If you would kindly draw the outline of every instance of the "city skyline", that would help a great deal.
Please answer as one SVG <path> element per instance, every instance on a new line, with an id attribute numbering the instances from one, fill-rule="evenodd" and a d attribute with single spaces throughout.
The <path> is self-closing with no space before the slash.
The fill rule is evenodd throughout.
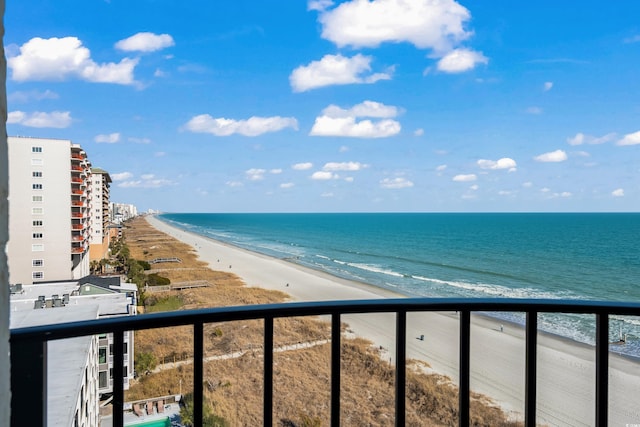
<path id="1" fill-rule="evenodd" d="M 277 4 L 244 1 L 225 3 L 191 2 L 186 6 L 167 1 L 120 2 L 115 0 L 83 2 L 30 0 L 6 4 L 5 54 L 7 58 L 8 135 L 69 139 L 86 150 L 94 165 L 108 171 L 112 179 L 111 201 L 135 204 L 141 212 L 150 209 L 173 212 L 300 212 L 401 211 L 444 212 L 529 211 L 640 211 L 640 83 L 640 28 L 635 21 L 640 5 L 629 0 L 610 4 L 592 1 L 575 6 L 546 1 L 529 4 L 507 2 L 363 0 L 336 2 L 321 0 Z"/>

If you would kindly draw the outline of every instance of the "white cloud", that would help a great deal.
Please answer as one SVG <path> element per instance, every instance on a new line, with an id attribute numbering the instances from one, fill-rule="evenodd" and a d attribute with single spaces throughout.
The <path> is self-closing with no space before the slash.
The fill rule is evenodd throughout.
<path id="1" fill-rule="evenodd" d="M 572 193 L 570 192 L 564 191 L 566 192 L 556 193 L 554 195 L 562 197 L 567 198 L 572 196 Z"/>
<path id="2" fill-rule="evenodd" d="M 477 191 L 479 188 L 480 187 L 476 184 L 472 185 L 468 188 L 473 191 Z"/>
<path id="3" fill-rule="evenodd" d="M 539 107 L 535 106 L 531 106 L 526 109 L 526 113 L 534 115 L 539 115 L 543 113 L 543 109 Z"/>
<path id="4" fill-rule="evenodd" d="M 552 89 L 553 85 L 553 82 L 548 81 L 543 84 L 543 90 L 546 92 Z"/>
<path id="5" fill-rule="evenodd" d="M 234 188 L 237 187 L 241 187 L 245 185 L 241 182 L 237 181 L 227 181 L 225 184 L 230 187 Z"/>
<path id="6" fill-rule="evenodd" d="M 611 133 L 598 137 L 578 132 L 575 136 L 567 138 L 567 143 L 573 146 L 585 144 L 592 144 L 590 145 L 600 144 L 612 141 L 616 138 L 616 133 Z"/>
<path id="7" fill-rule="evenodd" d="M 140 32 L 128 38 L 119 41 L 115 44 L 115 48 L 124 51 L 152 52 L 176 45 L 173 39 L 169 34 L 156 34 L 148 32 Z"/>
<path id="8" fill-rule="evenodd" d="M 410 188 L 414 186 L 414 183 L 407 179 L 402 177 L 397 177 L 395 178 L 386 178 L 380 181 L 381 188 L 390 189 L 397 189 Z"/>
<path id="9" fill-rule="evenodd" d="M 345 146 L 341 146 L 338 151 L 341 153 L 347 152 L 349 151 L 349 147 Z"/>
<path id="10" fill-rule="evenodd" d="M 292 168 L 292 169 L 297 170 L 307 170 L 312 168 L 313 167 L 313 163 L 309 162 L 304 162 L 306 163 L 298 163 L 293 165 Z"/>
<path id="11" fill-rule="evenodd" d="M 636 131 L 638 132 L 628 134 L 618 141 L 617 141 L 616 145 L 621 146 L 636 145 L 640 144 L 640 131 Z"/>
<path id="12" fill-rule="evenodd" d="M 169 74 L 158 68 L 157 68 L 154 73 L 154 77 L 167 77 Z"/>
<path id="13" fill-rule="evenodd" d="M 289 182 L 287 183 L 281 183 L 279 187 L 285 189 L 294 187 L 296 185 L 293 183 Z"/>
<path id="14" fill-rule="evenodd" d="M 280 174 L 282 173 L 282 169 L 278 168 L 274 169 L 270 169 L 272 170 L 268 171 L 272 174 Z"/>
<path id="15" fill-rule="evenodd" d="M 456 182 L 467 182 L 476 181 L 478 177 L 474 174 L 460 174 L 453 177 L 452 180 Z"/>
<path id="16" fill-rule="evenodd" d="M 419 128 L 414 131 L 414 136 L 420 136 L 424 135 L 424 129 L 420 128 Z"/>
<path id="17" fill-rule="evenodd" d="M 264 179 L 264 175 L 267 171 L 264 169 L 253 168 L 246 171 L 245 172 L 246 175 L 248 180 L 253 181 L 263 180 Z"/>
<path id="18" fill-rule="evenodd" d="M 8 112 L 7 119 L 7 124 L 17 124 L 28 127 L 43 128 L 66 128 L 70 126 L 72 122 L 72 119 L 69 111 L 54 111 L 49 113 L 45 112 L 37 112 L 27 113 L 19 111 Z"/>
<path id="19" fill-rule="evenodd" d="M 307 6 L 307 10 L 310 10 L 323 11 L 333 5 L 333 1 L 331 0 L 310 0 Z"/>
<path id="20" fill-rule="evenodd" d="M 368 168 L 368 165 L 357 162 L 344 162 L 340 163 L 334 162 L 329 162 L 324 165 L 323 168 L 324 171 L 358 171 L 364 168 Z"/>
<path id="21" fill-rule="evenodd" d="M 561 162 L 567 160 L 567 153 L 560 149 L 555 151 L 551 152 L 544 153 L 535 157 L 534 156 L 534 160 L 541 162 Z"/>
<path id="22" fill-rule="evenodd" d="M 488 64 L 488 59 L 482 53 L 467 49 L 462 48 L 456 49 L 448 53 L 437 62 L 437 69 L 440 71 L 450 73 L 461 73 L 472 69 L 479 64 Z"/>
<path id="23" fill-rule="evenodd" d="M 511 172 L 515 171 L 517 165 L 514 159 L 508 158 L 502 158 L 496 161 L 484 159 L 481 159 L 477 161 L 478 166 L 482 169 L 496 170 L 500 170 L 507 169 Z"/>
<path id="24" fill-rule="evenodd" d="M 333 172 L 327 171 L 316 171 L 311 175 L 311 179 L 316 180 L 326 180 L 337 179 L 340 177 L 336 174 L 331 173 Z"/>
<path id="25" fill-rule="evenodd" d="M 270 117 L 252 117 L 246 120 L 238 120 L 222 118 L 214 118 L 208 114 L 203 114 L 194 117 L 187 122 L 184 127 L 188 130 L 195 133 L 210 133 L 216 136 L 228 136 L 234 134 L 240 134 L 246 136 L 257 136 L 266 133 L 279 131 L 286 128 L 298 129 L 298 124 L 296 119 L 292 117 L 282 117 L 278 116 Z"/>
<path id="26" fill-rule="evenodd" d="M 123 188 L 159 188 L 174 185 L 175 183 L 169 180 L 160 178 L 156 178 L 154 174 L 144 174 L 140 176 L 140 179 L 131 179 L 135 176 L 129 172 L 123 172 L 110 175 L 113 181 L 118 181 L 117 186 Z"/>
<path id="27" fill-rule="evenodd" d="M 36 90 L 32 90 L 27 92 L 19 91 L 11 93 L 7 97 L 7 101 L 13 103 L 27 103 L 33 100 L 38 101 L 46 99 L 58 99 L 60 95 L 48 89 L 43 92 Z"/>
<path id="28" fill-rule="evenodd" d="M 441 172 L 445 170 L 446 170 L 447 166 L 447 165 L 442 164 L 444 165 L 440 165 L 436 167 L 436 171 Z"/>
<path id="29" fill-rule="evenodd" d="M 611 195 L 614 197 L 623 197 L 624 195 L 624 189 L 620 188 L 616 189 L 617 190 L 612 191 Z"/>
<path id="30" fill-rule="evenodd" d="M 154 155 L 156 157 L 164 157 L 166 154 L 166 152 L 158 151 L 160 152 L 155 152 Z"/>
<path id="31" fill-rule="evenodd" d="M 531 188 L 533 185 L 533 183 L 529 181 L 528 182 L 524 182 L 522 185 L 522 187 L 527 188 Z"/>
<path id="32" fill-rule="evenodd" d="M 151 143 L 151 140 L 148 138 L 129 137 L 127 141 L 139 144 L 147 144 Z"/>
<path id="33" fill-rule="evenodd" d="M 294 92 L 302 92 L 320 87 L 334 85 L 357 84 L 369 84 L 374 83 L 380 80 L 390 80 L 393 70 L 392 68 L 383 73 L 376 73 L 370 74 L 372 57 L 358 54 L 350 58 L 338 54 L 336 55 L 326 55 L 319 61 L 313 61 L 308 65 L 299 67 L 293 70 L 289 78 L 291 86 Z"/>
<path id="34" fill-rule="evenodd" d="M 385 42 L 397 43 L 408 42 L 421 49 L 430 49 L 440 52 L 446 52 L 461 41 L 467 39 L 472 33 L 465 30 L 463 25 L 472 18 L 468 10 L 454 0 L 442 0 L 438 1 L 428 0 L 374 0 L 370 1 L 355 0 L 343 2 L 331 10 L 323 9 L 318 17 L 322 27 L 322 37 L 333 42 L 338 46 L 375 47 Z"/>
<path id="35" fill-rule="evenodd" d="M 321 194 L 321 197 L 325 197 L 327 198 L 334 197 L 334 193 L 330 192 L 326 192 Z"/>
<path id="36" fill-rule="evenodd" d="M 633 43 L 640 42 L 640 35 L 634 35 L 636 36 L 629 37 L 624 39 L 624 42 L 627 43 Z"/>
<path id="37" fill-rule="evenodd" d="M 120 141 L 120 133 L 113 133 L 109 134 L 103 134 L 97 135 L 93 140 L 97 143 L 116 143 Z"/>
<path id="38" fill-rule="evenodd" d="M 12 79 L 18 81 L 42 81 L 49 80 L 58 81 L 70 78 L 79 78 L 86 81 L 102 83 L 113 83 L 127 85 L 136 83 L 133 74 L 134 69 L 140 59 L 123 58 L 119 63 L 111 63 L 97 64 L 91 58 L 89 49 L 83 46 L 81 41 L 75 37 L 56 38 L 44 39 L 36 37 L 31 39 L 20 47 L 20 55 L 7 58 L 7 65 L 12 71 Z"/>
<path id="39" fill-rule="evenodd" d="M 400 132 L 401 128 L 400 123 L 389 118 L 399 114 L 399 109 L 394 106 L 389 106 L 373 101 L 366 101 L 356 105 L 349 109 L 343 109 L 335 105 L 331 105 L 324 109 L 321 116 L 317 117 L 310 132 L 310 136 L 338 136 L 368 138 L 379 138 L 392 136 Z M 371 117 L 384 119 L 375 122 L 369 119 L 357 121 L 357 117 Z"/>
<path id="40" fill-rule="evenodd" d="M 130 172 L 121 172 L 123 173 L 118 173 L 110 174 L 111 179 L 115 182 L 116 181 L 122 181 L 127 180 L 133 177 L 133 174 Z"/>

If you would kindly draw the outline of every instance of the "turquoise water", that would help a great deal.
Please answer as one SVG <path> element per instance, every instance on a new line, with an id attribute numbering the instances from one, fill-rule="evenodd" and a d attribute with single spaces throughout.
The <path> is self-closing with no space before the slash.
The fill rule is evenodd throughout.
<path id="1" fill-rule="evenodd" d="M 170 420 L 167 416 L 166 418 L 139 423 L 131 424 L 127 424 L 126 427 L 171 427 L 171 422 Z"/>
<path id="2" fill-rule="evenodd" d="M 352 213 L 348 214 L 200 214 L 162 214 L 159 218 L 182 228 L 248 249 L 295 262 L 342 277 L 364 282 L 411 296 L 440 297 L 476 297 L 551 298 L 620 301 L 640 301 L 640 213 L 489 214 Z M 550 316 L 541 316 L 541 329 L 585 342 L 593 343 L 593 316 Z M 640 356 L 640 318 L 617 317 L 612 319 L 611 339 L 617 339 L 620 331 L 629 334 L 627 346 L 616 346 L 616 350 Z M 515 314 L 501 314 L 504 319 L 522 322 L 522 316 Z"/>

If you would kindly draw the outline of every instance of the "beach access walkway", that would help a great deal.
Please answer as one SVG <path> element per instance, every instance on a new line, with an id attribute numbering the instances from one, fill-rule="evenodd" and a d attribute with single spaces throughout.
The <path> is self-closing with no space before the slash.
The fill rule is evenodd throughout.
<path id="1" fill-rule="evenodd" d="M 263 350 L 262 345 L 251 346 L 249 349 L 243 349 L 233 352 L 217 355 L 208 356 L 203 358 L 203 362 L 208 362 L 220 360 L 226 360 L 239 358 L 249 353 L 262 357 Z M 331 342 L 330 338 L 312 341 L 294 343 L 274 348 L 273 352 L 278 353 L 306 349 L 326 344 Z M 193 363 L 193 358 L 189 358 L 183 360 L 171 362 L 163 363 L 159 365 L 154 369 L 149 371 L 151 373 L 158 373 L 166 370 L 178 368 L 180 366 L 188 365 Z"/>

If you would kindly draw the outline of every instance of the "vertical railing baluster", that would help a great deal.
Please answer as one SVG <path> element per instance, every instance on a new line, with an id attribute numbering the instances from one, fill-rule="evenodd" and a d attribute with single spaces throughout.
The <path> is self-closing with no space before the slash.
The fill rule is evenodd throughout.
<path id="1" fill-rule="evenodd" d="M 608 420 L 608 370 L 609 348 L 609 320 L 608 313 L 598 313 L 596 316 L 596 415 L 596 426 L 601 427 L 607 426 Z"/>
<path id="2" fill-rule="evenodd" d="M 459 313 L 460 320 L 459 353 L 459 426 L 469 427 L 470 417 L 470 311 L 464 310 Z"/>
<path id="3" fill-rule="evenodd" d="M 273 324 L 274 320 L 273 317 L 265 317 L 264 334 L 264 369 L 263 414 L 263 425 L 266 427 L 271 427 L 273 424 Z"/>
<path id="4" fill-rule="evenodd" d="M 124 396 L 123 381 L 124 371 L 123 367 L 124 361 L 124 331 L 113 331 L 113 399 L 112 403 L 113 417 L 113 427 L 123 427 L 124 423 L 123 418 L 124 414 L 123 410 L 124 406 Z"/>
<path id="5" fill-rule="evenodd" d="M 193 421 L 196 427 L 201 427 L 203 424 L 203 370 L 203 360 L 204 356 L 203 345 L 203 322 L 198 322 L 193 324 L 194 355 L 193 364 Z"/>
<path id="6" fill-rule="evenodd" d="M 395 427 L 405 426 L 406 412 L 406 353 L 406 311 L 398 311 L 396 314 L 396 363 L 395 382 L 396 404 Z"/>
<path id="7" fill-rule="evenodd" d="M 33 340 L 22 340 L 18 342 L 12 341 L 10 358 L 11 368 L 11 427 L 28 426 L 47 426 L 47 347 L 48 341 Z"/>
<path id="8" fill-rule="evenodd" d="M 530 427 L 536 427 L 537 387 L 537 312 L 526 312 L 525 365 L 525 426 Z"/>
<path id="9" fill-rule="evenodd" d="M 336 427 L 340 427 L 340 402 L 341 380 L 341 318 L 340 313 L 332 313 L 332 320 L 331 345 L 331 426 Z"/>

